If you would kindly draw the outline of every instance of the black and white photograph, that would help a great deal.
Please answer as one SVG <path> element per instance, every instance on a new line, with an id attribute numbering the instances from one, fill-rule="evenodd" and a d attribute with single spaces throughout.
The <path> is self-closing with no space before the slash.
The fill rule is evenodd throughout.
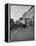
<path id="1" fill-rule="evenodd" d="M 9 4 L 5 5 L 5 25 L 6 23 L 5 28 L 5 41 L 9 42 L 22 41 L 29 41 L 34 40 L 34 20 L 35 12 L 35 8 L 34 7 L 36 6 L 32 5 L 28 5 L 16 4 Z M 7 38 L 6 39 L 6 37 L 7 37 Z"/>
<path id="2" fill-rule="evenodd" d="M 10 25 L 10 39 L 11 43 L 13 41 L 23 41 L 34 40 L 34 6 L 26 5 L 23 6 L 19 5 L 11 5 L 11 12 Z"/>

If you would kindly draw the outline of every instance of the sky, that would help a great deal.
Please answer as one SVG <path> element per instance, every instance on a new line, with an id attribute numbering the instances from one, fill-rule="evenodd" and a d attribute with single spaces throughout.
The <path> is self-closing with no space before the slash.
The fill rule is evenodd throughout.
<path id="1" fill-rule="evenodd" d="M 21 17 L 22 17 L 25 12 L 29 10 L 31 6 L 21 6 L 11 5 L 11 20 L 13 17 L 14 21 L 15 21 L 19 19 Z"/>

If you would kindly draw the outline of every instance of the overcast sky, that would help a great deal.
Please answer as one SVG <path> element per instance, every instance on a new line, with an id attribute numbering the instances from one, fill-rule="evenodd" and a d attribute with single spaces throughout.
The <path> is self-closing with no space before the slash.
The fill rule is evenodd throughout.
<path id="1" fill-rule="evenodd" d="M 29 10 L 31 6 L 17 6 L 11 5 L 11 20 L 13 17 L 14 21 L 15 21 L 19 19 L 19 18 L 23 16 L 24 12 Z"/>

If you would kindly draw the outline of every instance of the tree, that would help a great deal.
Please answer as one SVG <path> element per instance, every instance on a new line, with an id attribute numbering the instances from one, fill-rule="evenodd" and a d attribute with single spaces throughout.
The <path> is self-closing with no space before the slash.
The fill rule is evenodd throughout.
<path id="1" fill-rule="evenodd" d="M 13 29 L 15 24 L 14 19 L 10 19 L 10 30 L 12 30 Z"/>
<path id="2" fill-rule="evenodd" d="M 14 19 L 10 19 L 10 23 L 14 23 Z"/>

